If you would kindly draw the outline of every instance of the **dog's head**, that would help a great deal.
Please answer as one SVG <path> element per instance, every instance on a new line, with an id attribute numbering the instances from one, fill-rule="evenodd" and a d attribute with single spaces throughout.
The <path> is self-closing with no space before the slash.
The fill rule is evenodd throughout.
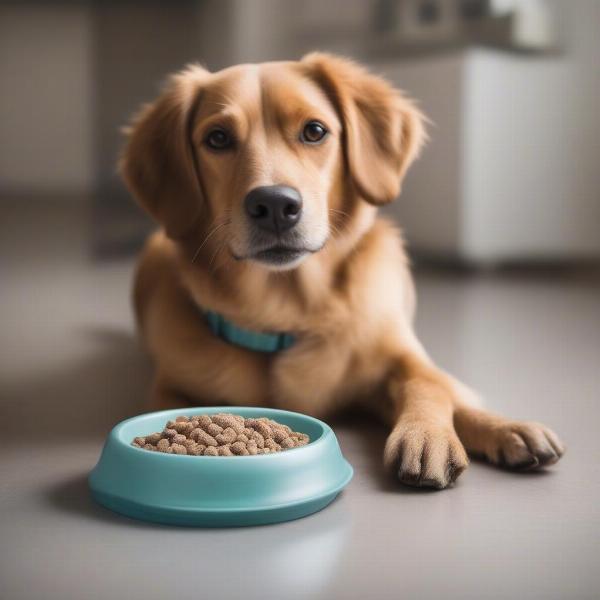
<path id="1" fill-rule="evenodd" d="M 124 179 L 140 204 L 157 220 L 174 240 L 197 236 L 198 245 L 215 245 L 235 260 L 255 262 L 272 269 L 288 269 L 297 266 L 304 258 L 324 247 L 332 231 L 342 231 L 353 210 L 362 200 L 375 205 L 385 204 L 398 196 L 403 176 L 420 149 L 424 136 L 422 115 L 409 100 L 383 80 L 348 60 L 321 54 L 310 54 L 300 61 L 237 66 L 212 74 L 195 65 L 172 77 L 161 98 L 143 109 L 133 122 L 121 164 Z"/>

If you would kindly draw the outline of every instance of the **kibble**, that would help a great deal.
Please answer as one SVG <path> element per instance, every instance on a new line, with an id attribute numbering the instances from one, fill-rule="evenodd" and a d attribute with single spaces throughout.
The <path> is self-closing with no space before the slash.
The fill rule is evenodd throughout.
<path id="1" fill-rule="evenodd" d="M 162 437 L 160 433 L 154 433 L 150 435 L 145 437 L 145 440 L 146 444 L 153 445 L 155 446 Z"/>
<path id="2" fill-rule="evenodd" d="M 175 420 L 167 422 L 164 431 L 134 438 L 132 445 L 146 450 L 172 454 L 198 456 L 242 456 L 268 454 L 306 445 L 310 442 L 308 434 L 293 432 L 290 427 L 264 417 L 258 418 L 245 418 L 239 415 L 227 413 L 220 413 L 212 415 L 178 416 Z"/>

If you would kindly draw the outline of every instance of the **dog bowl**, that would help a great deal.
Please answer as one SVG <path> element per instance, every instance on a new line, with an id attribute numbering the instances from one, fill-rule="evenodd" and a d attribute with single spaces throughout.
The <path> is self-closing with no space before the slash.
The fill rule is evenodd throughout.
<path id="1" fill-rule="evenodd" d="M 119 423 L 109 434 L 98 463 L 89 476 L 91 492 L 96 501 L 114 511 L 137 519 L 175 525 L 212 527 L 257 525 L 286 521 L 309 515 L 327 506 L 349 482 L 354 471 L 342 455 L 336 436 L 328 425 L 317 419 L 298 413 L 274 409 L 228 406 L 169 410 L 145 414 Z M 194 456 L 170 454 L 148 451 L 131 445 L 133 438 L 162 430 L 168 420 L 173 420 L 180 415 L 214 414 L 220 412 L 231 412 L 246 417 L 268 417 L 310 436 L 310 444 L 272 454 L 243 456 Z"/>

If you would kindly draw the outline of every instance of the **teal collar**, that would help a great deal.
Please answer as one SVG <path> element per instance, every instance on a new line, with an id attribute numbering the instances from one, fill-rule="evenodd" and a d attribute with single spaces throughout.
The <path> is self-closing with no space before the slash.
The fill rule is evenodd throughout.
<path id="1" fill-rule="evenodd" d="M 208 324 L 213 334 L 232 344 L 237 345 L 250 350 L 269 353 L 287 349 L 293 345 L 295 341 L 295 337 L 288 333 L 270 333 L 250 331 L 239 327 L 218 313 L 208 310 L 203 309 Z"/>

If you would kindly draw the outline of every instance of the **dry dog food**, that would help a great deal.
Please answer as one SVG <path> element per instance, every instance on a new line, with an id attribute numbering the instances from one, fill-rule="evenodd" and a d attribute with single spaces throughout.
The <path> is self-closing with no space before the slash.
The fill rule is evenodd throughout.
<path id="1" fill-rule="evenodd" d="M 162 432 L 134 438 L 132 445 L 136 447 L 170 454 L 216 456 L 250 455 L 267 454 L 305 445 L 309 442 L 309 436 L 303 433 L 293 432 L 290 427 L 267 418 L 245 418 L 238 415 L 226 413 L 220 413 L 211 415 L 179 416 L 173 421 L 168 421 Z"/>

